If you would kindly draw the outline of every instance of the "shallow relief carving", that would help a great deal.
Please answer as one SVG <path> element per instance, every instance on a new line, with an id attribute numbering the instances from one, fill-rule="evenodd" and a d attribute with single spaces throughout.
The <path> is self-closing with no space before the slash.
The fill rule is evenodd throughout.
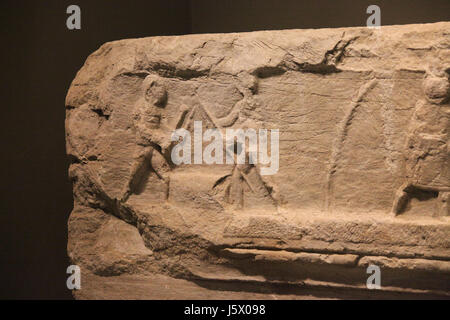
<path id="1" fill-rule="evenodd" d="M 395 197 L 393 208 L 394 214 L 399 214 L 406 210 L 412 197 L 425 198 L 438 198 L 434 215 L 443 216 L 448 216 L 450 212 L 449 201 L 450 182 L 449 145 L 450 112 L 449 97 L 450 93 L 449 76 L 450 69 L 448 67 L 445 71 L 441 71 L 438 75 L 427 74 L 423 82 L 423 89 L 425 97 L 417 102 L 409 127 L 405 150 L 406 181 L 400 188 Z M 433 211 L 432 206 L 428 210 Z"/>
<path id="2" fill-rule="evenodd" d="M 365 270 L 369 264 L 378 264 L 384 272 L 385 295 L 395 292 L 447 295 L 450 264 L 448 207 L 449 185 L 449 48 L 446 22 L 432 25 L 396 26 L 373 30 L 362 28 L 278 31 L 223 35 L 206 35 L 126 40 L 106 44 L 90 56 L 72 84 L 66 100 L 67 151 L 73 161 L 69 171 L 74 185 L 74 208 L 69 223 L 69 257 L 92 275 L 93 283 L 111 275 L 142 277 L 161 275 L 193 281 L 236 281 L 240 291 L 250 290 L 244 283 L 255 282 L 262 287 L 280 282 L 315 288 L 318 281 L 344 289 L 363 290 Z M 260 173 L 267 164 L 249 162 L 254 152 L 247 139 L 227 145 L 224 132 L 228 129 L 279 130 L 279 168 L 273 176 Z M 203 146 L 189 148 L 191 163 L 175 164 L 171 155 L 180 142 L 170 138 L 176 129 L 184 129 L 193 137 L 201 131 Z M 204 155 L 210 141 L 202 136 L 210 128 L 222 132 L 222 159 L 245 156 L 246 163 L 207 164 Z M 269 156 L 273 151 L 270 137 L 266 145 Z"/>

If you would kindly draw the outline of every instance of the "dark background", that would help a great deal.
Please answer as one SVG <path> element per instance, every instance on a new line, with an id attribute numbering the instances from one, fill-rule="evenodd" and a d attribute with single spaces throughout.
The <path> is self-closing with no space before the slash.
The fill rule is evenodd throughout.
<path id="1" fill-rule="evenodd" d="M 112 40 L 159 35 L 174 35 L 194 33 L 231 32 L 276 29 L 364 26 L 367 18 L 366 9 L 371 3 L 381 6 L 381 25 L 450 21 L 450 0 L 391 0 L 387 1 L 363 0 L 313 0 L 309 1 L 295 0 L 167 0 L 125 1 L 103 0 L 74 0 L 8 1 L 2 0 L 0 7 L 1 39 L 1 103 L 0 118 L 1 146 L 0 257 L 0 298 L 48 298 L 71 299 L 71 293 L 66 287 L 66 269 L 69 264 L 66 253 L 67 233 L 67 220 L 72 208 L 71 186 L 67 178 L 68 160 L 65 154 L 64 127 L 64 99 L 71 82 L 89 54 L 96 50 L 101 44 Z M 72 3 L 81 7 L 81 30 L 67 30 L 66 25 L 66 9 Z"/>

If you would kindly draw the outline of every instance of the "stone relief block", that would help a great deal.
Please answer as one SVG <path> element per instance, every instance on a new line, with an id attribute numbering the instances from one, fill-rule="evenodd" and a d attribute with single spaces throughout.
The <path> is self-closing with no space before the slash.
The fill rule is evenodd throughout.
<path id="1" fill-rule="evenodd" d="M 227 34 L 211 34 L 131 39 L 106 43 L 89 57 L 73 81 L 66 98 L 66 130 L 67 152 L 71 160 L 69 175 L 73 183 L 74 207 L 69 220 L 68 254 L 72 262 L 80 266 L 86 281 L 82 290 L 73 292 L 77 298 L 298 298 L 326 295 L 348 297 L 366 297 L 366 267 L 372 263 L 381 267 L 383 281 L 377 296 L 430 296 L 449 297 L 450 271 L 450 133 L 450 22 L 435 24 L 388 26 L 379 29 L 357 28 L 269 31 Z M 172 139 L 172 134 L 181 128 L 194 137 L 199 132 L 253 129 L 261 142 L 261 134 L 267 133 L 267 157 L 276 154 L 273 143 L 277 142 L 277 168 L 273 174 L 263 174 L 268 165 L 250 161 L 256 151 L 249 147 L 251 138 L 215 149 L 214 156 L 234 159 L 234 163 L 208 164 L 204 155 L 210 142 L 203 135 L 203 146 L 194 145 L 186 155 L 192 163 L 174 163 L 173 153 L 181 141 Z M 192 296 L 161 291 L 151 281 L 186 288 Z M 245 157 L 245 163 L 235 162 L 239 156 Z M 279 284 L 291 286 L 287 292 Z"/>

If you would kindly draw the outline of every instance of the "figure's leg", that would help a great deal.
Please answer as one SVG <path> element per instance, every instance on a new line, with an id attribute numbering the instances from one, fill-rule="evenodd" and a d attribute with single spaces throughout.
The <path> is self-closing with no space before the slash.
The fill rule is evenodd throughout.
<path id="1" fill-rule="evenodd" d="M 170 170 L 171 170 L 168 162 L 164 156 L 163 154 L 162 154 L 158 151 L 154 150 L 151 157 L 151 161 L 150 164 L 153 171 L 160 180 L 160 181 L 164 183 L 164 186 L 165 200 L 168 200 L 169 195 L 170 181 Z"/>
<path id="2" fill-rule="evenodd" d="M 438 216 L 450 216 L 450 203 L 449 205 L 450 199 L 450 192 L 446 191 L 442 192 L 439 192 L 438 199 L 438 213 L 437 211 Z"/>
<path id="3" fill-rule="evenodd" d="M 229 197 L 228 202 L 232 205 L 233 209 L 238 210 L 243 208 L 243 199 L 244 201 L 243 194 L 244 192 L 242 184 L 243 184 L 243 177 L 241 172 L 237 165 L 235 165 L 232 173 L 231 178 L 229 193 Z"/>
<path id="4" fill-rule="evenodd" d="M 149 147 L 142 147 L 137 150 L 134 156 L 134 159 L 130 174 L 130 178 L 123 195 L 122 200 L 126 200 L 139 184 L 142 177 L 143 172 L 145 172 L 150 165 L 150 163 L 153 151 L 153 148 Z"/>
<path id="5" fill-rule="evenodd" d="M 409 195 L 407 191 L 407 190 L 409 186 L 406 182 L 398 190 L 395 195 L 395 196 L 392 208 L 392 212 L 394 215 L 398 215 L 402 213 L 405 209 L 408 203 L 409 199 Z"/>

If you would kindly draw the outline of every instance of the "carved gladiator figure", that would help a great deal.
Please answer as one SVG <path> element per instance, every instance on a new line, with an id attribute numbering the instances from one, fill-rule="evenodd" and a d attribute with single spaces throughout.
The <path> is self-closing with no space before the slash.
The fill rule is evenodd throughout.
<path id="1" fill-rule="evenodd" d="M 410 124 L 405 152 L 406 170 L 406 180 L 395 195 L 392 211 L 396 215 L 400 214 L 405 211 L 411 198 L 418 194 L 427 194 L 438 198 L 438 206 L 435 216 L 450 216 L 450 146 L 449 142 L 450 136 L 449 72 L 450 68 L 439 71 L 434 70 L 427 72 L 423 84 L 425 99 L 418 100 Z"/>
<path id="2" fill-rule="evenodd" d="M 144 95 L 138 102 L 134 117 L 134 123 L 136 131 L 138 148 L 134 157 L 135 159 L 131 171 L 131 177 L 123 198 L 126 200 L 134 191 L 140 183 L 144 172 L 149 169 L 164 183 L 166 190 L 166 194 L 168 194 L 169 184 L 170 161 L 167 154 L 170 154 L 170 148 L 171 142 L 169 138 L 173 129 L 166 126 L 161 122 L 167 101 L 167 91 L 160 77 L 153 75 L 148 75 L 142 83 Z M 187 111 L 182 108 L 180 119 L 184 116 Z"/>

